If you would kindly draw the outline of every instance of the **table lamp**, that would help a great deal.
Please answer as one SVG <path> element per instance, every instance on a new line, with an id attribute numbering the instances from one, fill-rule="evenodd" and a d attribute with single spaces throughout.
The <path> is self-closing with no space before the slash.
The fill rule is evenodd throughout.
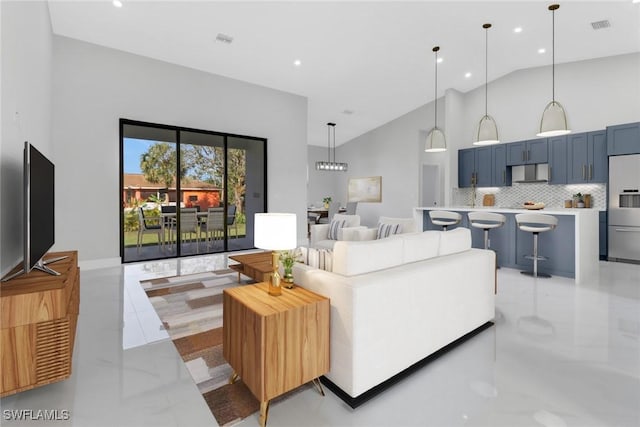
<path id="1" fill-rule="evenodd" d="M 297 243 L 296 215 L 291 213 L 255 213 L 255 228 L 254 243 L 257 248 L 273 251 L 272 258 L 273 273 L 269 285 L 269 294 L 276 296 L 281 294 L 280 276 L 278 272 L 279 251 L 292 249 L 296 247 Z"/>

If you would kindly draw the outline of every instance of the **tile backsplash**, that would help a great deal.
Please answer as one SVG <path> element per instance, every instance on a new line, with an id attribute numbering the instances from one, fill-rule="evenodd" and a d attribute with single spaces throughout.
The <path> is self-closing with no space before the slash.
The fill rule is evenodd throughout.
<path id="1" fill-rule="evenodd" d="M 487 194 L 495 194 L 495 207 L 521 207 L 525 201 L 542 202 L 549 208 L 564 208 L 564 201 L 572 198 L 573 194 L 579 193 L 591 195 L 593 209 L 602 210 L 607 209 L 606 196 L 606 184 L 585 184 L 555 185 L 531 183 L 524 184 L 514 183 L 511 187 L 476 188 L 475 207 L 482 206 L 483 196 Z M 471 206 L 472 188 L 454 188 L 452 194 L 452 206 Z"/>

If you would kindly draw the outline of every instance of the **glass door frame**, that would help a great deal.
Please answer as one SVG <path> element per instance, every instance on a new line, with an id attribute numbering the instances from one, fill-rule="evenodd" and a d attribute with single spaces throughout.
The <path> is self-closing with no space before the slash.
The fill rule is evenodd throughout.
<path id="1" fill-rule="evenodd" d="M 169 259 L 195 255 L 191 254 L 187 255 L 181 255 L 181 246 L 179 241 L 180 233 L 180 204 L 182 192 L 180 174 L 181 176 L 181 132 L 190 132 L 222 137 L 225 151 L 223 176 L 224 188 L 224 220 L 223 224 L 224 244 L 222 253 L 229 252 L 227 215 L 229 206 L 228 199 L 229 195 L 228 186 L 228 138 L 238 138 L 262 142 L 263 146 L 263 212 L 267 212 L 268 189 L 267 176 L 267 155 L 268 139 L 264 138 L 184 127 L 161 124 L 120 118 L 119 123 L 119 204 L 119 213 L 120 255 L 121 263 L 126 263 Z M 125 261 L 125 237 L 124 228 L 125 222 L 124 209 L 125 203 L 123 191 L 124 185 L 124 127 L 127 125 L 145 127 L 174 131 L 176 135 L 175 141 L 176 151 L 176 214 L 176 252 L 174 256 Z M 222 252 L 206 252 L 198 255 L 208 255 Z M 234 249 L 238 250 L 248 250 L 246 249 Z"/>

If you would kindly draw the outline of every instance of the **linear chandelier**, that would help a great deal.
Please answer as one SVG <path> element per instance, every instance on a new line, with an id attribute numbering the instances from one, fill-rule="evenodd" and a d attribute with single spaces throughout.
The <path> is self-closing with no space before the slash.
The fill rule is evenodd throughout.
<path id="1" fill-rule="evenodd" d="M 536 136 L 546 137 L 563 135 L 571 132 L 568 126 L 565 110 L 561 104 L 555 100 L 555 11 L 561 7 L 557 4 L 551 4 L 548 8 L 552 13 L 552 101 L 545 107 L 540 124 L 540 129 Z"/>
<path id="2" fill-rule="evenodd" d="M 485 114 L 481 119 L 478 125 L 478 129 L 476 139 L 473 143 L 473 145 L 491 145 L 499 143 L 498 132 L 496 123 L 492 116 L 488 115 L 488 29 L 492 27 L 490 23 L 486 23 L 482 25 L 485 30 Z"/>
<path id="3" fill-rule="evenodd" d="M 441 47 L 435 46 L 432 50 L 435 54 L 435 92 L 434 126 L 427 135 L 425 143 L 425 152 L 442 152 L 447 150 L 445 136 L 441 129 L 437 125 L 437 100 L 438 96 L 437 87 L 437 53 Z"/>
<path id="4" fill-rule="evenodd" d="M 316 170 L 333 171 L 348 171 L 348 163 L 340 163 L 335 161 L 335 129 L 336 123 L 331 123 L 327 123 L 328 129 L 328 157 L 327 161 L 316 161 Z M 333 133 L 333 147 L 332 149 L 331 138 Z M 332 157 L 332 152 L 333 154 L 333 160 Z"/>

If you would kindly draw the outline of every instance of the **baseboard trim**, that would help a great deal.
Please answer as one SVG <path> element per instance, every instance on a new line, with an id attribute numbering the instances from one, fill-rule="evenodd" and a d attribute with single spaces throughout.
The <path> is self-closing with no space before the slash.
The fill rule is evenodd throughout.
<path id="1" fill-rule="evenodd" d="M 320 378 L 323 384 L 337 396 L 353 409 L 355 409 L 384 391 L 443 354 L 454 348 L 458 345 L 476 335 L 486 329 L 494 325 L 493 321 L 489 321 L 473 330 L 449 344 L 381 383 L 356 397 L 351 396 L 330 380 L 324 376 Z"/>

